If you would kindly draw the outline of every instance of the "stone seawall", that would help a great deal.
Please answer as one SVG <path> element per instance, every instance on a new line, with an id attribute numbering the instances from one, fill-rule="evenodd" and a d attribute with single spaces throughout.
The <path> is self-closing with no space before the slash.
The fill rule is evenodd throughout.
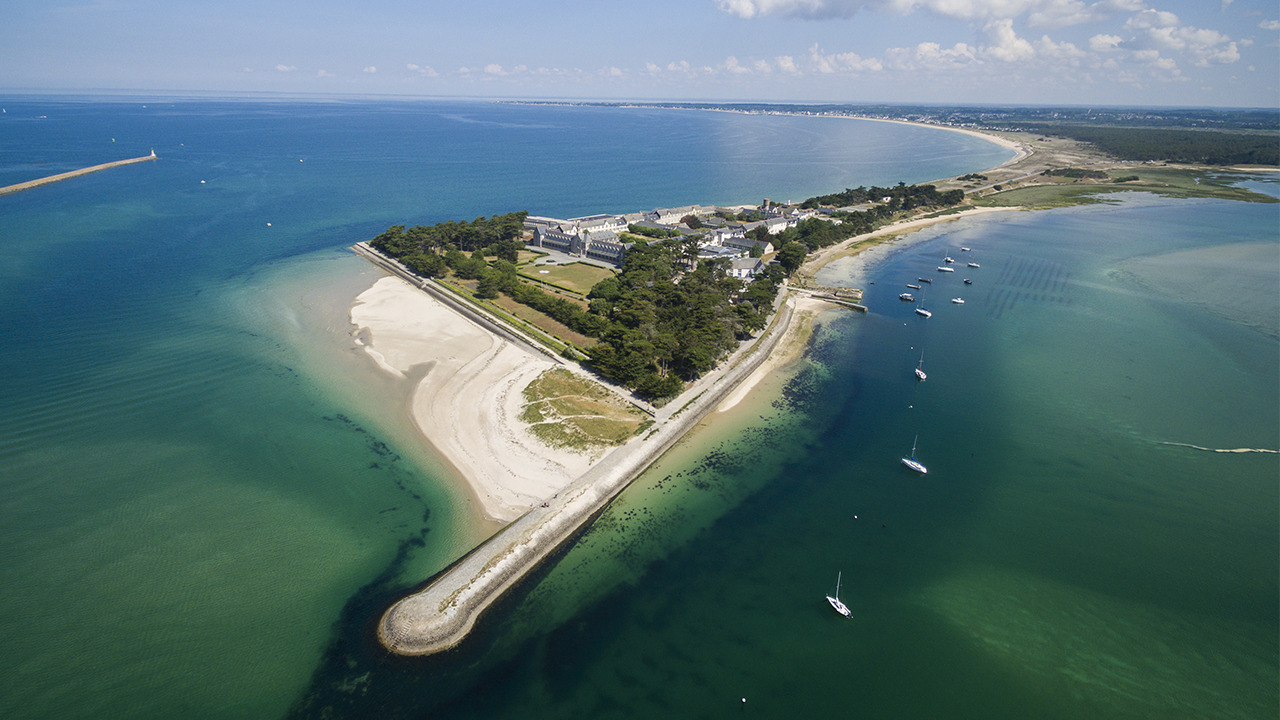
<path id="1" fill-rule="evenodd" d="M 786 331 L 792 316 L 792 305 L 783 302 L 774 323 L 755 345 L 694 385 L 672 405 L 674 412 L 659 418 L 651 430 L 614 451 L 550 500 L 520 517 L 443 573 L 428 587 L 395 603 L 384 615 L 378 626 L 379 639 L 390 651 L 404 655 L 424 655 L 446 650 L 460 643 L 486 608 L 570 537 L 719 404 L 765 360 Z M 693 400 L 677 405 L 691 395 Z"/>
<path id="2" fill-rule="evenodd" d="M 158 158 L 153 151 L 150 155 L 124 160 L 116 161 L 58 174 L 21 183 L 0 187 L 0 195 L 13 193 L 112 168 L 142 162 L 154 161 Z"/>

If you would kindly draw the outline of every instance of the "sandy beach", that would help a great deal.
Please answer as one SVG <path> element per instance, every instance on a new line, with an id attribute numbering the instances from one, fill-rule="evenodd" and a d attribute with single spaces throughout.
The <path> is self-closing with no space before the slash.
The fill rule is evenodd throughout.
<path id="1" fill-rule="evenodd" d="M 878 261 L 893 247 L 902 247 L 901 242 L 864 248 L 855 247 L 868 240 L 891 235 L 907 234 L 929 226 L 962 218 L 994 212 L 1001 212 L 1021 210 L 1021 207 L 983 207 L 968 209 L 949 215 L 896 222 L 868 233 L 858 235 L 812 254 L 800 269 L 799 274 L 810 277 L 827 264 L 838 259 L 855 253 L 864 266 Z"/>
<path id="2" fill-rule="evenodd" d="M 518 418 L 523 400 L 521 392 L 534 378 L 557 364 L 489 333 L 401 279 L 387 276 L 357 297 L 350 311 L 357 342 L 385 372 L 416 383 L 409 400 L 411 415 L 420 432 L 466 479 L 489 519 L 505 523 L 513 520 L 581 475 L 591 466 L 591 456 L 548 447 L 535 438 Z"/>

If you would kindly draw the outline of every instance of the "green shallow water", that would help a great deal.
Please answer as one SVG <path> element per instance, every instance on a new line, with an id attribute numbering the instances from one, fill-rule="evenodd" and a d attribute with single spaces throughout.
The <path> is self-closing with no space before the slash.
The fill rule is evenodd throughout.
<path id="1" fill-rule="evenodd" d="M 978 171 L 1007 157 L 954 134 L 802 119 L 426 104 L 189 103 L 169 108 L 31 101 L 53 124 L 6 125 L 0 139 L 12 181 L 99 162 L 96 136 L 118 137 L 130 156 L 156 145 L 163 160 L 4 198 L 0 222 L 4 384 L 0 385 L 0 713 L 7 717 L 589 717 L 867 715 L 899 717 L 1264 717 L 1277 715 L 1277 456 L 1204 453 L 1162 441 L 1222 448 L 1279 446 L 1277 330 L 1239 296 L 1280 300 L 1275 273 L 1277 206 L 1159 201 L 1129 194 L 1121 205 L 977 219 L 932 229 L 860 276 L 834 265 L 829 280 L 867 286 L 870 315 L 828 313 L 804 363 L 766 383 L 726 421 L 697 432 L 647 474 L 566 551 L 495 608 L 458 652 L 422 661 L 389 658 L 375 646 L 371 627 L 388 602 L 481 539 L 470 507 L 406 420 L 403 385 L 380 375 L 348 339 L 347 304 L 379 275 L 342 248 L 396 223 L 472 217 L 524 205 L 552 214 L 785 195 Z M 901 281 L 932 270 L 955 245 L 970 245 L 983 266 L 972 289 L 937 281 L 927 322 L 896 301 Z M 839 571 L 854 620 L 836 618 L 823 599 Z M 633 150 L 605 183 L 592 173 L 602 148 Z M 897 464 L 917 432 L 929 476 L 919 479 Z M 910 374 L 924 345 L 929 381 L 918 385 Z M 1208 267 L 1242 279 L 1202 284 Z M 657 172 L 669 156 L 687 158 L 680 172 Z M 907 147 L 924 159 L 897 163 Z"/>
<path id="2" fill-rule="evenodd" d="M 1213 718 L 1268 717 L 1277 711 L 1277 548 L 1280 463 L 1275 454 L 1222 454 L 1164 444 L 1277 449 L 1280 354 L 1275 332 L 1226 318 L 1220 297 L 1172 294 L 1136 270 L 1148 259 L 1191 257 L 1206 247 L 1240 260 L 1237 291 L 1258 298 L 1280 296 L 1280 279 L 1231 250 L 1242 242 L 1263 243 L 1278 261 L 1275 206 L 1166 201 L 1127 195 L 1118 206 L 977 218 L 934 229 L 863 272 L 870 315 L 829 313 L 793 378 L 775 378 L 726 425 L 697 433 L 631 488 L 549 569 L 494 611 L 471 643 L 444 659 L 391 663 L 353 651 L 319 673 L 307 716 L 327 707 L 435 717 L 795 716 Z M 922 320 L 895 297 L 903 285 L 929 273 L 934 317 Z M 838 618 L 824 601 L 839 570 L 853 620 Z M 928 476 L 917 476 L 898 464 L 917 432 Z M 367 700 L 345 704 L 325 689 L 367 681 Z M 983 266 L 943 275 L 934 269 L 948 253 Z M 836 264 L 819 279 L 838 284 L 854 269 Z M 923 347 L 929 380 L 918 384 L 911 372 Z"/>

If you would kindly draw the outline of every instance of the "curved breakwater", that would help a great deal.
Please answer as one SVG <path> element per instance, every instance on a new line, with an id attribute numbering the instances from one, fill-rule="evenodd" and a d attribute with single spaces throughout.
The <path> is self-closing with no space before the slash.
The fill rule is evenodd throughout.
<path id="1" fill-rule="evenodd" d="M 793 310 L 790 303 L 783 303 L 771 328 L 734 364 L 708 376 L 687 392 L 695 397 L 656 424 L 656 428 L 618 448 L 546 503 L 528 512 L 447 570 L 425 589 L 397 602 L 384 615 L 378 625 L 378 636 L 383 645 L 399 655 L 425 655 L 447 650 L 462 641 L 484 610 L 578 530 L 710 412 L 759 367 L 789 328 Z"/>

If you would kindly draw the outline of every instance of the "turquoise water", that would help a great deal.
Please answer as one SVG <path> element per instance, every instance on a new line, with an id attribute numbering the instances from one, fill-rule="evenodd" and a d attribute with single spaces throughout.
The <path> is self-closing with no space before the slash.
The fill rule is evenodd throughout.
<path id="1" fill-rule="evenodd" d="M 0 454 L 0 715 L 9 718 L 276 717 L 349 700 L 350 712 L 412 716 L 434 702 L 402 703 L 422 682 L 457 676 L 458 668 L 387 662 L 372 649 L 368 626 L 395 593 L 435 572 L 481 539 L 486 530 L 406 418 L 403 385 L 381 376 L 348 339 L 347 306 L 378 274 L 344 248 L 395 223 L 425 223 L 522 209 L 556 215 L 639 210 L 667 205 L 797 198 L 850 186 L 920 181 L 983 169 L 1007 160 L 1009 151 L 959 134 L 882 123 L 642 110 L 498 106 L 479 103 L 198 101 L 4 97 L 0 125 L 0 185 L 156 151 L 159 159 L 0 198 L 1 315 Z M 331 671 L 353 649 L 373 663 L 350 678 Z M 654 540 L 669 553 L 683 546 L 680 534 Z M 510 633 L 494 645 L 520 649 L 520 633 Z"/>
<path id="2" fill-rule="evenodd" d="M 871 314 L 827 313 L 804 362 L 681 443 L 556 560 L 495 607 L 458 651 L 426 660 L 392 659 L 376 648 L 371 627 L 387 602 L 473 545 L 485 530 L 404 417 L 404 386 L 377 373 L 348 339 L 347 304 L 379 275 L 342 248 L 396 223 L 466 218 L 518 208 L 558 215 L 681 204 L 794 198 L 851 185 L 919 181 L 991 167 L 1008 153 L 962 135 L 880 123 L 699 113 L 425 103 L 93 102 L 4 98 L 2 183 L 157 150 L 160 159 L 0 199 L 0 300 L 5 301 L 0 431 L 0 713 L 6 717 L 703 717 L 1248 718 L 1277 716 L 1280 499 L 1277 455 L 1212 453 L 1164 443 L 1275 450 L 1280 444 L 1280 206 L 1119 195 L 1117 205 L 988 215 L 930 228 L 868 269 L 833 263 L 822 280 L 864 286 Z M 895 297 L 915 276 L 932 276 L 926 321 Z M 854 620 L 839 619 L 824 602 L 839 571 Z M 983 265 L 944 276 L 934 270 L 945 253 Z M 897 464 L 917 434 L 925 478 Z M 928 382 L 910 374 L 923 348 Z M 1277 184 L 1261 177 L 1249 186 L 1275 196 Z"/>
<path id="3" fill-rule="evenodd" d="M 759 717 L 1258 718 L 1277 714 L 1279 463 L 1275 454 L 1224 454 L 1166 444 L 1276 449 L 1280 424 L 1280 327 L 1231 316 L 1232 297 L 1180 292 L 1177 268 L 1161 261 L 1207 251 L 1232 267 L 1234 289 L 1266 309 L 1280 301 L 1280 249 L 1276 205 L 1164 200 L 1128 193 L 1111 206 L 982 216 L 932 228 L 867 270 L 836 262 L 819 277 L 826 282 L 862 280 L 871 314 L 829 313 L 794 378 L 776 378 L 724 425 L 698 432 L 637 483 L 551 568 L 493 611 L 478 637 L 449 657 L 423 662 L 390 661 L 353 643 L 330 654 L 301 712 L 446 717 Z M 919 275 L 934 278 L 926 298 L 935 316 L 923 320 L 895 296 Z M 853 620 L 840 618 L 825 604 L 838 570 Z M 918 432 L 923 478 L 897 464 Z M 929 379 L 919 384 L 911 373 L 923 348 Z M 947 253 L 962 265 L 953 275 L 935 271 Z"/>

